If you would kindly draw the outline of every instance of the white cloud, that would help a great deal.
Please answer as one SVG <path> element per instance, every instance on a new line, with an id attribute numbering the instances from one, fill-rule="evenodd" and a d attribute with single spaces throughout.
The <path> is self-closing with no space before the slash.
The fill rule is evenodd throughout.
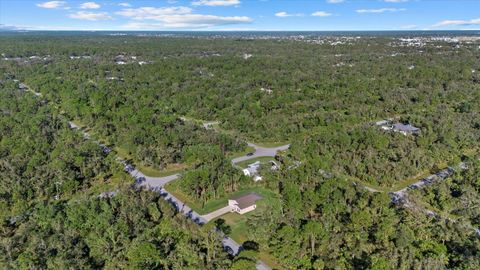
<path id="1" fill-rule="evenodd" d="M 97 9 L 101 7 L 100 5 L 94 2 L 84 2 L 86 3 L 82 3 L 80 6 L 81 9 Z"/>
<path id="2" fill-rule="evenodd" d="M 464 20 L 446 20 L 436 23 L 438 24 L 433 25 L 433 27 L 439 27 L 458 26 L 463 26 L 480 25 L 480 18 L 476 18 L 478 19 Z"/>
<path id="3" fill-rule="evenodd" d="M 410 1 L 408 0 L 383 0 L 384 2 L 393 3 L 402 3 Z"/>
<path id="4" fill-rule="evenodd" d="M 177 7 L 162 7 L 158 8 L 152 7 L 142 7 L 134 9 L 123 9 L 122 11 L 116 12 L 116 14 L 138 20 L 160 20 L 166 15 L 172 15 L 191 14 L 192 9 L 188 7 L 179 6 Z"/>
<path id="5" fill-rule="evenodd" d="M 327 0 L 327 3 L 334 4 L 342 3 L 346 0 Z"/>
<path id="6" fill-rule="evenodd" d="M 355 11 L 358 13 L 380 13 L 391 12 L 395 12 L 406 11 L 406 9 L 404 8 L 383 8 L 379 9 L 360 9 Z"/>
<path id="7" fill-rule="evenodd" d="M 79 12 L 69 14 L 69 17 L 75 19 L 87 20 L 94 21 L 105 20 L 109 20 L 113 18 L 105 12 L 96 13 L 83 11 L 77 11 Z"/>
<path id="8" fill-rule="evenodd" d="M 275 16 L 280 17 L 297 17 L 304 16 L 304 14 L 300 13 L 295 13 L 293 14 L 285 12 L 281 11 L 283 12 L 279 12 L 275 13 Z"/>
<path id="9" fill-rule="evenodd" d="M 407 29 L 405 30 L 411 29 L 409 30 L 414 29 L 418 28 L 418 26 L 414 24 L 410 24 L 408 25 L 404 25 L 399 28 L 403 29 Z"/>
<path id="10" fill-rule="evenodd" d="M 0 24 L 0 30 L 5 30 L 9 31 L 14 30 L 21 30 L 24 28 L 18 27 L 20 26 L 10 25 Z"/>
<path id="11" fill-rule="evenodd" d="M 37 4 L 35 5 L 42 8 L 53 9 L 66 8 L 66 2 L 64 1 L 48 1 L 50 2 L 45 2 Z"/>
<path id="12" fill-rule="evenodd" d="M 131 7 L 131 4 L 126 2 L 121 2 L 123 3 L 119 3 L 118 5 L 124 7 Z"/>
<path id="13" fill-rule="evenodd" d="M 244 23 L 250 23 L 252 19 L 246 16 L 220 16 L 214 15 L 194 14 L 192 9 L 188 7 L 179 6 L 177 7 L 163 7 L 159 8 L 149 7 L 144 7 L 133 9 L 125 9 L 116 13 L 117 14 L 140 22 L 130 22 L 123 26 L 124 28 L 133 29 L 155 29 L 178 28 L 206 28 L 224 25 Z M 146 20 L 154 21 L 156 22 L 143 22 Z"/>
<path id="14" fill-rule="evenodd" d="M 155 23 L 133 22 L 128 23 L 122 27 L 126 28 L 131 29 L 157 29 L 180 28 L 206 28 L 218 26 L 223 25 L 235 24 L 240 23 L 248 23 L 252 21 L 249 17 L 240 16 L 226 17 L 212 15 L 190 14 L 185 15 L 167 15 L 157 21 L 162 21 L 162 23 Z"/>
<path id="15" fill-rule="evenodd" d="M 313 13 L 312 12 L 311 16 L 320 17 L 327 17 L 332 15 L 333 14 L 323 11 L 317 11 Z"/>
<path id="16" fill-rule="evenodd" d="M 194 1 L 193 0 L 192 5 L 197 6 L 227 6 L 238 5 L 241 3 L 240 0 L 197 0 L 199 1 Z"/>

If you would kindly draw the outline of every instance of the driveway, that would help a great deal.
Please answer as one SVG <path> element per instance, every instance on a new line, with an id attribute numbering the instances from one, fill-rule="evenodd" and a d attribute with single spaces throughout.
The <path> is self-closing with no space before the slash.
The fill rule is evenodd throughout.
<path id="1" fill-rule="evenodd" d="M 248 146 L 253 147 L 255 150 L 252 155 L 248 156 L 246 155 L 232 159 L 232 164 L 236 164 L 243 161 L 253 159 L 255 158 L 268 156 L 271 157 L 275 157 L 278 152 L 281 151 L 287 150 L 290 146 L 290 144 L 285 145 L 271 148 L 261 147 L 252 143 L 248 143 Z"/>
<path id="2" fill-rule="evenodd" d="M 200 225 L 207 223 L 207 220 L 163 188 L 165 184 L 178 178 L 181 174 L 176 174 L 163 177 L 150 177 L 145 175 L 140 171 L 135 168 L 128 173 L 136 179 L 139 177 L 144 177 L 145 181 L 140 184 L 151 190 L 159 193 L 166 201 L 170 203 L 181 213 L 196 223 Z M 223 236 L 222 242 L 223 248 L 235 257 L 241 250 L 241 245 L 240 245 L 228 236 Z M 81 132 L 86 139 L 91 139 L 88 133 L 82 130 L 70 120 L 69 124 L 70 128 Z M 270 270 L 270 268 L 261 261 L 257 261 L 256 268 L 260 270 Z M 113 196 L 117 195 L 117 191 L 102 193 L 101 196 Z M 105 150 L 111 151 L 111 149 L 97 141 L 93 140 L 93 141 Z M 127 165 L 125 161 L 119 158 L 116 159 L 123 165 Z M 29 91 L 37 96 L 41 96 L 41 94 L 31 90 Z M 262 148 L 265 149 L 269 149 L 268 152 L 272 149 L 280 149 L 286 146 L 274 148 Z M 287 145 L 285 149 L 289 149 Z M 213 214 L 215 211 L 207 215 Z M 253 157 L 250 157 L 244 160 L 246 160 Z M 249 143 L 254 147 L 256 146 Z M 222 210 L 223 208 L 216 211 Z"/>
<path id="3" fill-rule="evenodd" d="M 216 210 L 207 214 L 201 216 L 207 221 L 207 222 L 218 217 L 230 212 L 231 212 L 232 208 L 228 205 L 224 207 Z"/>

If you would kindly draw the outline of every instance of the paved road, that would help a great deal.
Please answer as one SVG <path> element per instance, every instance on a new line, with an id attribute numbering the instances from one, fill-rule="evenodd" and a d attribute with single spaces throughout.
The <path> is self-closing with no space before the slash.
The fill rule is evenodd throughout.
<path id="1" fill-rule="evenodd" d="M 287 150 L 290 146 L 290 144 L 285 145 L 271 148 L 261 147 L 252 143 L 248 143 L 248 146 L 253 147 L 255 150 L 252 155 L 248 156 L 246 155 L 232 159 L 232 164 L 236 164 L 243 161 L 253 159 L 255 158 L 268 156 L 271 157 L 275 157 L 278 152 L 281 151 Z"/>
<path id="2" fill-rule="evenodd" d="M 140 178 L 141 176 L 145 180 L 139 185 L 144 186 L 145 186 L 149 188 L 162 187 L 166 185 L 167 183 L 177 179 L 182 175 L 180 174 L 176 174 L 163 177 L 153 177 L 147 176 L 137 169 L 132 170 L 134 171 L 128 172 L 136 179 Z"/>
<path id="3" fill-rule="evenodd" d="M 163 187 L 157 188 L 159 187 L 155 187 L 153 188 L 149 188 L 154 191 L 158 192 L 164 199 L 170 203 L 181 213 L 192 220 L 196 223 L 200 225 L 207 223 L 207 220 L 206 220 L 200 215 L 192 209 L 189 207 L 183 202 L 164 189 Z"/>
<path id="4" fill-rule="evenodd" d="M 455 169 L 450 167 L 448 168 L 440 171 L 427 177 L 420 180 L 412 184 L 407 187 L 394 192 L 389 193 L 389 194 L 394 202 L 401 202 L 402 200 L 410 190 L 418 189 L 431 184 L 438 181 L 444 180 L 453 174 L 454 174 L 455 170 Z M 458 166 L 458 168 L 462 170 L 465 169 L 466 164 L 462 162 Z"/>
<path id="5" fill-rule="evenodd" d="M 163 177 L 154 177 L 148 176 L 132 166 L 130 166 L 131 169 L 125 168 L 128 173 L 136 179 L 142 178 L 141 179 L 139 186 L 145 186 L 149 188 L 163 187 L 167 183 L 177 179 L 180 177 L 180 174 L 175 174 Z M 91 139 L 90 135 L 82 129 L 77 125 L 71 121 L 69 121 L 70 128 L 77 130 L 82 133 L 83 137 L 87 139 Z M 104 151 L 109 152 L 112 150 L 106 146 L 95 140 L 91 140 L 97 144 L 101 146 Z M 127 162 L 119 158 L 116 159 L 125 166 L 127 166 Z"/>
<path id="6" fill-rule="evenodd" d="M 208 222 L 209 221 L 232 211 L 232 208 L 228 205 L 224 207 L 216 210 L 207 214 L 201 216 Z"/>
<path id="7" fill-rule="evenodd" d="M 202 225 L 208 222 L 207 220 L 163 188 L 165 184 L 178 178 L 181 174 L 177 174 L 164 177 L 151 177 L 147 176 L 137 169 L 132 166 L 131 169 L 124 169 L 137 180 L 136 187 L 143 186 L 146 188 L 159 193 L 166 201 L 170 203 L 181 213 L 196 223 Z M 224 236 L 220 231 L 219 233 L 223 236 L 222 243 L 224 249 L 235 257 L 242 249 L 241 245 L 240 245 L 228 236 Z M 91 139 L 90 135 L 73 122 L 69 121 L 70 128 L 79 131 L 87 139 Z M 258 261 L 256 267 L 259 270 L 271 270 L 268 266 L 261 261 Z M 102 197 L 111 197 L 117 195 L 117 191 L 112 191 L 110 192 L 105 192 L 99 195 Z M 111 149 L 97 141 L 92 140 L 101 147 L 104 152 L 111 152 Z M 126 166 L 126 161 L 119 158 L 116 159 L 123 165 Z M 41 93 L 35 92 L 29 88 L 30 92 L 37 96 L 41 96 Z M 138 183 L 139 177 L 144 177 L 145 180 Z"/>
<path id="8" fill-rule="evenodd" d="M 233 255 L 237 255 L 242 249 L 241 245 L 240 245 L 235 241 L 229 237 L 228 236 L 224 236 L 222 240 L 222 244 L 229 254 Z M 258 261 L 259 263 L 262 261 Z M 257 268 L 258 269 L 260 270 L 261 269 Z M 268 268 L 266 269 L 271 269 L 269 268 Z"/>

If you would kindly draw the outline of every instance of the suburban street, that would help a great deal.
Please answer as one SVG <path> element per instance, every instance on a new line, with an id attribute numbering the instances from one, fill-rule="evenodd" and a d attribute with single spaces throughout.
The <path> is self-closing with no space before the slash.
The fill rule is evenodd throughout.
<path id="1" fill-rule="evenodd" d="M 255 150 L 252 155 L 246 155 L 232 159 L 232 164 L 236 164 L 243 161 L 260 157 L 266 157 L 264 156 L 273 157 L 278 153 L 276 152 L 287 150 L 290 146 L 290 144 L 285 145 L 271 148 L 261 147 L 257 145 L 252 143 L 248 143 L 248 146 L 253 147 Z"/>
<path id="2" fill-rule="evenodd" d="M 163 188 L 167 183 L 177 179 L 182 175 L 176 174 L 163 177 L 151 177 L 146 175 L 131 165 L 131 170 L 125 170 L 135 179 L 137 179 L 137 186 L 141 186 L 160 193 L 164 199 L 170 203 L 181 213 L 196 223 L 202 225 L 218 217 L 231 211 L 229 206 L 224 207 L 204 215 L 199 214 L 189 207 L 183 202 L 174 196 Z M 437 181 L 446 179 L 456 171 L 450 167 L 441 171 L 431 175 L 412 184 L 407 187 L 397 191 L 388 193 L 394 203 L 399 203 L 404 204 L 408 209 L 413 207 L 409 202 L 407 196 L 408 191 L 412 189 L 417 189 L 433 183 Z M 283 151 L 289 148 L 290 144 L 272 148 L 261 147 L 252 143 L 247 144 L 255 149 L 252 155 L 246 155 L 232 159 L 232 165 L 243 161 L 266 156 L 274 157 L 278 151 Z M 237 255 L 241 250 L 241 246 L 232 239 L 227 236 L 223 236 L 222 244 L 227 251 L 233 255 Z M 83 130 L 77 125 L 71 121 L 69 121 L 70 128 L 81 132 L 86 139 L 92 140 L 89 134 Z M 266 270 L 271 269 L 262 262 L 260 260 L 255 267 L 260 270 Z M 93 141 L 97 144 L 105 151 L 110 151 L 112 150 L 94 139 Z M 480 229 L 475 228 L 468 224 L 462 224 L 473 230 L 480 236 Z M 426 214 L 434 216 L 440 216 L 429 210 L 423 209 Z M 42 97 L 42 94 L 29 89 L 29 91 L 38 97 Z M 381 191 L 368 187 L 364 187 L 371 192 L 379 192 Z M 465 169 L 465 165 L 462 161 L 457 167 L 461 169 Z M 127 163 L 118 157 L 118 161 L 124 165 Z M 451 222 L 457 222 L 456 220 L 448 219 Z M 113 192 L 113 197 L 117 192 Z"/>
<path id="3" fill-rule="evenodd" d="M 429 185 L 437 181 L 444 180 L 453 174 L 455 171 L 454 169 L 449 167 L 449 168 L 440 171 L 436 173 L 422 179 L 404 188 L 394 192 L 389 193 L 392 198 L 394 202 L 398 200 L 400 200 L 405 197 L 409 190 L 421 188 L 425 186 Z M 458 165 L 458 168 L 463 169 L 464 169 L 465 165 L 463 162 Z M 369 190 L 374 190 L 370 188 Z"/>
<path id="4" fill-rule="evenodd" d="M 126 163 L 123 159 L 117 158 L 120 163 L 125 166 L 125 169 L 137 182 L 136 187 L 143 186 L 148 189 L 159 193 L 163 198 L 165 200 L 170 203 L 181 213 L 196 223 L 202 225 L 208 222 L 207 220 L 163 188 L 165 184 L 178 178 L 181 174 L 176 174 L 163 177 L 149 177 L 137 169 L 132 166 L 132 170 L 127 170 Z M 242 249 L 241 245 L 236 242 L 228 236 L 222 235 L 222 244 L 225 250 L 231 255 L 236 256 Z M 104 152 L 110 152 L 110 149 L 96 140 L 92 140 L 89 134 L 83 130 L 77 125 L 71 121 L 69 121 L 69 127 L 74 130 L 81 132 L 84 138 L 91 140 L 101 147 Z M 272 269 L 259 260 L 256 265 L 257 270 L 269 270 Z M 118 193 L 115 191 L 100 193 L 100 197 L 104 196 L 105 197 L 114 196 Z M 43 95 L 28 88 L 28 91 L 39 97 Z M 212 219 L 214 215 L 213 214 L 207 217 Z M 143 181 L 138 181 L 143 176 Z"/>

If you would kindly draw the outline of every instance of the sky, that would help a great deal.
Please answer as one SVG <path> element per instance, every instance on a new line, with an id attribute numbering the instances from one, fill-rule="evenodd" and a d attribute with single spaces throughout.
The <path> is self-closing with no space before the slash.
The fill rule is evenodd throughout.
<path id="1" fill-rule="evenodd" d="M 303 0 L 148 0 L 144 1 L 112 0 L 85 1 L 69 0 L 62 1 L 0 0 L 0 29 L 45 30 L 144 30 L 177 31 L 181 30 L 226 31 L 313 31 L 400 30 L 480 30 L 480 0 Z"/>

